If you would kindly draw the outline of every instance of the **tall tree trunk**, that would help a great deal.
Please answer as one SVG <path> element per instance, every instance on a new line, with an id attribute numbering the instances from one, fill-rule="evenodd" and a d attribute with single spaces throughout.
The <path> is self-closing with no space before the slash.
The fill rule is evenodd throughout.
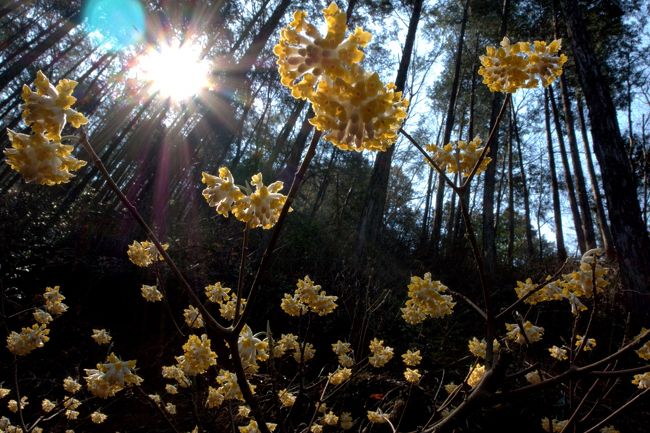
<path id="1" fill-rule="evenodd" d="M 581 133 L 587 164 L 593 198 L 595 203 L 597 220 L 602 241 L 603 248 L 607 251 L 609 255 L 613 255 L 613 243 L 604 207 L 603 201 L 596 174 L 588 137 L 582 101 L 581 97 L 577 97 L 577 106 L 578 116 Z"/>
<path id="2" fill-rule="evenodd" d="M 517 117 L 514 109 L 511 105 L 511 112 L 513 123 L 514 135 L 517 146 L 518 159 L 519 163 L 520 174 L 522 181 L 522 187 L 525 215 L 526 252 L 529 258 L 534 257 L 534 249 L 532 229 L 530 206 L 530 200 L 528 191 L 526 171 L 525 172 L 523 161 L 523 155 L 521 145 L 521 141 L 517 121 Z M 542 236 L 539 232 L 537 236 Z"/>
<path id="3" fill-rule="evenodd" d="M 636 321 L 647 324 L 650 317 L 650 241 L 646 228 L 643 223 L 637 195 L 635 179 L 624 147 L 617 120 L 616 110 L 611 97 L 607 82 L 602 75 L 583 20 L 579 2 L 575 0 L 561 0 L 562 9 L 566 18 L 567 30 L 571 41 L 578 74 L 589 111 L 594 149 L 600 165 L 607 199 L 612 233 L 618 258 L 623 286 L 627 289 L 625 293 L 628 306 Z"/>
<path id="4" fill-rule="evenodd" d="M 486 276 L 489 280 L 493 279 L 496 271 L 496 240 L 494 208 L 494 197 L 496 181 L 496 162 L 498 158 L 499 131 L 495 131 L 495 135 L 487 156 L 491 158 L 495 163 L 489 164 L 486 169 L 484 176 L 483 201 L 482 238 L 482 246 L 484 257 L 484 265 Z M 503 95 L 497 91 L 493 96 L 491 108 L 490 125 L 490 131 L 493 130 L 500 108 L 503 102 Z M 510 0 L 502 0 L 501 23 L 499 33 L 500 40 L 506 35 L 510 4 Z"/>
<path id="5" fill-rule="evenodd" d="M 507 256 L 507 262 L 510 267 L 513 263 L 513 258 L 515 235 L 514 204 L 514 184 L 513 161 L 513 123 L 512 114 L 509 115 L 509 120 L 507 140 L 508 150 L 508 188 L 509 192 L 508 199 L 508 233 Z"/>
<path id="6" fill-rule="evenodd" d="M 463 52 L 465 31 L 469 13 L 469 5 L 470 1 L 466 0 L 460 25 L 459 34 L 456 49 L 455 57 L 454 72 L 447 110 L 443 139 L 440 145 L 443 146 L 450 142 L 452 130 L 454 126 L 456 102 L 459 90 L 461 75 L 462 54 Z M 443 173 L 438 173 L 438 188 L 436 196 L 435 210 L 435 214 L 433 222 L 431 238 L 431 244 L 433 255 L 436 258 L 439 254 L 443 211 L 444 213 L 443 204 L 445 192 L 445 183 Z"/>
<path id="7" fill-rule="evenodd" d="M 359 259 L 365 251 L 368 244 L 376 243 L 383 221 L 383 214 L 386 201 L 389 177 L 392 158 L 395 148 L 395 144 L 387 150 L 378 154 L 375 160 L 359 225 L 355 255 Z M 410 18 L 408 30 L 395 82 L 396 90 L 403 91 L 406 83 L 408 70 L 411 60 L 417 29 L 420 19 L 423 0 L 415 0 L 412 13 Z"/>
<path id="8" fill-rule="evenodd" d="M 564 242 L 561 207 L 559 192 L 559 188 L 557 176 L 551 129 L 548 92 L 544 91 L 544 105 L 545 123 L 547 147 L 551 180 L 551 184 L 553 203 L 556 243 L 558 258 L 560 262 L 564 262 L 567 257 L 567 253 Z M 541 246 L 540 253 L 541 255 Z"/>
<path id="9" fill-rule="evenodd" d="M 585 239 L 586 249 L 591 249 L 596 247 L 593 219 L 586 188 L 586 184 L 579 153 L 578 148 L 575 130 L 575 123 L 572 111 L 571 102 L 569 98 L 567 82 L 564 73 L 560 78 L 560 87 L 563 105 L 564 115 L 573 169 L 575 180 L 578 202 L 580 209 L 582 227 Z"/>
<path id="10" fill-rule="evenodd" d="M 569 164 L 563 132 L 561 127 L 559 115 L 552 85 L 547 88 L 551 108 L 559 146 L 561 160 L 565 175 L 564 177 L 575 229 L 577 241 L 581 254 L 583 254 L 587 251 L 582 221 L 576 198 L 574 182 Z"/>

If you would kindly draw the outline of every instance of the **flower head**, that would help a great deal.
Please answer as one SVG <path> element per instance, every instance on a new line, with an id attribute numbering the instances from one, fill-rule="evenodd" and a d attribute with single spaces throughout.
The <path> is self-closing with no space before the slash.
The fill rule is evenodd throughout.
<path id="1" fill-rule="evenodd" d="M 408 299 L 404 308 L 401 309 L 404 320 L 410 324 L 418 324 L 424 321 L 427 317 L 436 318 L 444 317 L 452 313 L 455 303 L 450 295 L 443 294 L 448 288 L 439 281 L 431 280 L 431 273 L 426 273 L 423 278 L 415 276 L 411 277 L 411 282 L 408 286 Z"/>
<path id="2" fill-rule="evenodd" d="M 388 346 L 384 346 L 383 340 L 379 340 L 375 337 L 370 343 L 370 350 L 371 354 L 368 358 L 369 363 L 374 367 L 378 368 L 383 366 L 389 362 L 392 358 L 394 353 L 393 348 Z"/>
<path id="3" fill-rule="evenodd" d="M 176 357 L 179 366 L 186 375 L 193 376 L 206 372 L 209 367 L 216 364 L 217 354 L 210 349 L 210 340 L 205 333 L 200 338 L 195 335 L 190 335 L 187 341 L 183 346 L 183 355 Z"/>
<path id="4" fill-rule="evenodd" d="M 480 147 L 482 142 L 481 137 L 477 136 L 469 142 L 458 140 L 455 144 L 449 143 L 441 148 L 433 144 L 427 145 L 426 149 L 432 153 L 432 158 L 436 163 L 440 169 L 452 174 L 459 173 L 464 177 L 468 177 L 471 173 L 474 167 L 485 150 L 485 146 Z M 484 157 L 481 162 L 475 174 L 479 174 L 486 170 L 492 159 L 488 157 Z"/>
<path id="5" fill-rule="evenodd" d="M 80 113 L 71 108 L 76 101 L 72 94 L 77 84 L 75 81 L 66 79 L 60 80 L 55 87 L 42 72 L 38 70 L 34 85 L 37 91 L 33 91 L 29 86 L 24 85 L 22 90 L 23 108 L 23 120 L 37 134 L 43 134 L 49 139 L 55 141 L 61 141 L 61 132 L 67 121 L 74 127 L 78 128 L 82 125 L 88 123 L 87 119 Z"/>
<path id="6" fill-rule="evenodd" d="M 16 355 L 21 356 L 26 355 L 35 349 L 42 347 L 49 339 L 48 335 L 49 331 L 45 324 L 33 324 L 32 327 L 24 327 L 19 334 L 13 330 L 7 338 L 7 346 L 10 352 Z"/>
<path id="7" fill-rule="evenodd" d="M 140 384 L 144 380 L 135 373 L 136 360 L 123 361 L 112 352 L 107 358 L 105 363 L 101 363 L 97 364 L 97 369 L 86 369 L 86 381 L 88 390 L 94 395 L 101 398 L 107 398 L 113 396 L 118 392 L 126 387 Z"/>
<path id="8" fill-rule="evenodd" d="M 29 135 L 15 132 L 8 129 L 7 131 L 11 146 L 3 151 L 7 162 L 11 168 L 21 174 L 27 183 L 32 182 L 49 186 L 68 182 L 73 176 L 72 172 L 77 170 L 86 165 L 85 161 L 79 160 L 72 156 L 73 146 L 63 144 L 58 141 L 50 141 L 41 133 Z"/>
<path id="9" fill-rule="evenodd" d="M 162 293 L 158 290 L 156 285 L 142 285 L 141 290 L 141 294 L 144 299 L 148 302 L 155 302 L 162 301 L 163 297 Z"/>
<path id="10" fill-rule="evenodd" d="M 221 167 L 219 170 L 219 175 L 218 177 L 205 172 L 202 173 L 202 181 L 206 186 L 202 193 L 207 202 L 210 207 L 214 207 L 218 213 L 227 218 L 233 206 L 236 202 L 244 197 L 244 194 L 240 191 L 239 187 L 235 185 L 233 176 L 227 167 Z"/>
<path id="11" fill-rule="evenodd" d="M 163 257 L 157 249 L 154 243 L 147 241 L 137 242 L 139 241 L 134 241 L 128 248 L 127 253 L 130 261 L 140 267 L 148 267 L 156 261 L 162 261 Z M 169 248 L 169 244 L 162 244 L 163 249 L 166 250 Z"/>
<path id="12" fill-rule="evenodd" d="M 536 41 L 532 44 L 525 42 L 519 42 L 512 45 L 508 38 L 504 37 L 498 49 L 488 45 L 486 55 L 480 56 L 481 66 L 478 73 L 483 77 L 483 83 L 487 85 L 492 92 L 514 93 L 521 88 L 532 88 L 537 86 L 540 80 L 545 88 L 562 74 L 562 68 L 567 58 L 564 54 L 557 56 L 561 46 L 561 40 L 555 40 L 548 45 L 544 42 Z"/>
<path id="13" fill-rule="evenodd" d="M 505 324 L 507 331 L 506 338 L 518 344 L 534 343 L 542 339 L 544 328 L 533 325 L 529 320 L 524 323 L 524 331 L 522 332 L 519 324 L 513 324 L 507 323 Z"/>
<path id="14" fill-rule="evenodd" d="M 248 224 L 249 228 L 254 228 L 261 227 L 265 229 L 271 229 L 277 222 L 287 197 L 279 192 L 283 189 L 283 182 L 277 181 L 267 186 L 263 184 L 262 174 L 258 173 L 251 178 L 251 185 L 255 186 L 256 190 L 248 196 L 244 196 L 233 205 L 233 213 L 238 220 Z"/>

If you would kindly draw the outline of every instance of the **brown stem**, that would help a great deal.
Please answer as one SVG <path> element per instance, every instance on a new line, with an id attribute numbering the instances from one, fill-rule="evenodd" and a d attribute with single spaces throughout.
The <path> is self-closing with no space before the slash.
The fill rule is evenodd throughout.
<path id="1" fill-rule="evenodd" d="M 498 129 L 502 119 L 507 110 L 508 103 L 511 101 L 512 96 L 509 92 L 504 99 L 504 101 L 498 114 L 493 127 L 489 134 L 488 139 L 481 154 L 475 164 L 472 170 L 461 187 L 461 189 L 466 189 L 477 172 L 480 166 L 497 134 Z"/>
<path id="2" fill-rule="evenodd" d="M 235 324 L 233 332 L 237 335 L 241 331 L 250 312 L 251 307 L 253 303 L 252 301 L 259 287 L 261 277 L 266 270 L 272 257 L 274 249 L 285 221 L 291 205 L 300 187 L 306 171 L 316 152 L 316 147 L 322 134 L 320 131 L 315 131 L 304 159 L 295 175 L 284 205 L 282 209 L 272 233 L 268 246 L 264 252 L 250 289 L 248 300 L 239 321 Z"/>
<path id="3" fill-rule="evenodd" d="M 623 405 L 613 412 L 603 420 L 584 432 L 585 433 L 591 433 L 596 431 L 609 421 L 611 419 L 620 413 L 635 402 L 637 400 L 646 394 L 650 389 L 649 387 L 645 389 Z"/>
<path id="4" fill-rule="evenodd" d="M 233 323 L 237 323 L 240 313 L 242 294 L 244 278 L 244 274 L 247 252 L 249 229 L 249 225 L 246 223 L 243 233 L 242 247 L 240 263 L 238 279 L 237 290 L 237 299 L 236 306 L 235 315 Z"/>
<path id="5" fill-rule="evenodd" d="M 223 336 L 228 334 L 230 330 L 224 327 L 216 321 L 204 305 L 176 264 L 163 247 L 161 243 L 141 215 L 113 180 L 110 174 L 92 147 L 83 128 L 80 132 L 80 143 L 89 154 L 93 162 L 100 172 L 111 190 L 115 193 L 126 208 L 139 225 L 143 228 L 148 237 L 154 244 L 156 248 L 165 261 L 170 267 L 180 282 L 182 287 L 191 299 L 193 303 L 200 311 L 210 328 L 219 335 Z"/>

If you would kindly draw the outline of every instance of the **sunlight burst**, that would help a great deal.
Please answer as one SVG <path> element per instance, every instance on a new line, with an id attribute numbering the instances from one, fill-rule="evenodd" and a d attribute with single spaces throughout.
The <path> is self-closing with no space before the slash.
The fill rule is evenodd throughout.
<path id="1" fill-rule="evenodd" d="M 135 78 L 149 84 L 151 95 L 157 92 L 163 97 L 167 97 L 176 102 L 190 98 L 209 86 L 210 63 L 201 56 L 201 48 L 198 44 L 187 43 L 181 44 L 177 39 L 170 44 L 164 43 L 157 47 L 152 47 L 138 57 L 137 63 L 133 70 Z"/>

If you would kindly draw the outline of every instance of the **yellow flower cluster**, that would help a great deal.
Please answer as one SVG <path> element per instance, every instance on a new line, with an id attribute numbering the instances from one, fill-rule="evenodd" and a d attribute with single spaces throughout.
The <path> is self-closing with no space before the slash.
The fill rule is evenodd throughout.
<path id="1" fill-rule="evenodd" d="M 202 193 L 210 207 L 215 207 L 217 212 L 225 217 L 232 213 L 238 220 L 247 224 L 249 228 L 257 228 L 270 229 L 276 224 L 282 209 L 286 201 L 286 196 L 280 193 L 283 187 L 283 182 L 277 181 L 267 186 L 263 182 L 262 174 L 258 173 L 251 178 L 251 184 L 257 189 L 249 195 L 245 195 L 235 183 L 233 176 L 226 167 L 220 167 L 218 177 L 205 172 L 202 173 L 202 183 L 207 185 Z"/>
<path id="2" fill-rule="evenodd" d="M 349 380 L 351 376 L 352 372 L 350 368 L 343 367 L 338 369 L 333 373 L 329 373 L 329 380 L 332 385 L 339 385 Z"/>
<path id="3" fill-rule="evenodd" d="M 202 316 L 200 312 L 196 307 L 190 305 L 185 309 L 183 314 L 185 322 L 190 328 L 202 328 L 204 325 L 204 321 Z"/>
<path id="4" fill-rule="evenodd" d="M 485 147 L 480 147 L 482 142 L 481 137 L 477 136 L 469 142 L 458 140 L 455 144 L 449 143 L 441 148 L 432 143 L 426 146 L 427 150 L 432 153 L 432 158 L 436 163 L 440 169 L 452 174 L 459 173 L 464 177 L 468 177 L 472 171 Z M 484 157 L 476 173 L 479 174 L 485 171 L 492 159 L 488 157 Z"/>
<path id="5" fill-rule="evenodd" d="M 186 343 L 182 346 L 183 350 L 183 355 L 175 357 L 179 367 L 186 375 L 193 376 L 205 373 L 209 367 L 216 364 L 217 354 L 210 349 L 210 340 L 205 333 L 200 338 L 195 335 L 190 335 Z"/>
<path id="6" fill-rule="evenodd" d="M 393 348 L 388 346 L 384 346 L 384 341 L 373 338 L 369 346 L 371 354 L 368 358 L 369 363 L 374 367 L 378 368 L 382 367 L 388 363 L 392 359 L 394 352 Z"/>
<path id="7" fill-rule="evenodd" d="M 283 407 L 291 407 L 293 406 L 295 402 L 297 397 L 292 393 L 290 392 L 285 388 L 285 389 L 279 391 L 278 393 L 278 397 Z"/>
<path id="8" fill-rule="evenodd" d="M 650 360 L 650 341 L 647 341 L 644 345 L 639 348 L 636 352 L 640 358 L 646 360 Z M 642 330 L 645 331 L 645 330 L 646 329 Z"/>
<path id="9" fill-rule="evenodd" d="M 650 372 L 645 372 L 647 373 L 637 374 L 635 375 L 632 381 L 632 384 L 637 385 L 639 389 L 643 389 L 650 388 Z"/>
<path id="10" fill-rule="evenodd" d="M 253 334 L 252 330 L 248 325 L 244 325 L 239 335 L 238 342 L 239 353 L 244 367 L 246 371 L 257 372 L 258 368 L 257 361 L 265 361 L 269 359 L 269 346 L 268 341 L 259 339 L 258 337 Z"/>
<path id="11" fill-rule="evenodd" d="M 492 92 L 514 93 L 521 88 L 534 88 L 541 82 L 545 88 L 562 74 L 562 69 L 567 60 L 566 54 L 558 55 L 561 45 L 561 39 L 555 40 L 548 44 L 542 41 L 536 41 L 532 44 L 528 42 L 519 42 L 511 45 L 509 38 L 504 37 L 499 48 L 488 45 L 486 55 L 480 56 L 481 66 L 478 73 L 483 77 L 483 83 L 487 85 Z"/>
<path id="12" fill-rule="evenodd" d="M 81 388 L 81 386 L 76 380 L 69 376 L 64 379 L 63 383 L 63 387 L 66 392 L 73 394 L 77 393 Z"/>
<path id="13" fill-rule="evenodd" d="M 411 282 L 408 286 L 408 299 L 404 308 L 401 308 L 403 319 L 410 324 L 418 324 L 424 321 L 427 317 L 436 318 L 441 318 L 451 314 L 455 303 L 452 296 L 443 294 L 448 288 L 439 281 L 432 281 L 430 273 L 426 273 L 423 278 L 416 276 L 411 276 Z"/>
<path id="14" fill-rule="evenodd" d="M 191 383 L 190 380 L 187 376 L 182 368 L 177 365 L 173 365 L 169 366 L 162 366 L 162 377 L 168 379 L 175 380 L 180 387 L 184 388 L 188 387 Z"/>
<path id="15" fill-rule="evenodd" d="M 299 279 L 293 295 L 285 293 L 281 303 L 281 307 L 284 312 L 291 316 L 300 316 L 310 311 L 322 316 L 332 313 L 337 306 L 336 301 L 339 297 L 327 295 L 325 291 L 321 290 L 321 286 L 313 283 L 309 276 L 305 276 L 304 279 Z"/>
<path id="16" fill-rule="evenodd" d="M 35 349 L 42 347 L 50 339 L 48 338 L 49 330 L 45 324 L 33 324 L 32 327 L 23 327 L 20 334 L 13 330 L 7 338 L 7 346 L 10 352 L 16 355 L 21 356 L 26 355 Z"/>
<path id="17" fill-rule="evenodd" d="M 471 353 L 478 358 L 485 359 L 487 347 L 487 343 L 485 339 L 479 340 L 474 336 L 468 343 L 468 348 Z M 495 352 L 499 350 L 500 346 L 499 340 L 493 339 L 493 349 Z"/>
<path id="18" fill-rule="evenodd" d="M 538 370 L 535 370 L 530 372 L 525 375 L 526 380 L 531 384 L 534 384 L 539 383 L 543 380 Z"/>
<path id="19" fill-rule="evenodd" d="M 584 344 L 583 351 L 589 351 L 593 350 L 596 346 L 596 340 L 593 338 L 588 338 L 585 342 Z M 583 341 L 584 337 L 581 335 L 577 335 L 576 337 L 575 346 L 577 350 L 583 343 Z"/>
<path id="20" fill-rule="evenodd" d="M 340 366 L 345 367 L 352 367 L 354 364 L 353 351 L 349 342 L 343 342 L 339 340 L 336 343 L 332 344 L 332 349 L 334 353 L 338 356 L 338 362 Z"/>
<path id="21" fill-rule="evenodd" d="M 364 55 L 361 49 L 371 40 L 371 35 L 359 28 L 346 38 L 346 14 L 333 2 L 323 11 L 327 25 L 327 33 L 324 38 L 314 26 L 306 21 L 306 11 L 296 11 L 289 26 L 282 30 L 280 40 L 274 49 L 282 84 L 291 89 L 294 98 L 309 100 L 316 115 L 310 122 L 319 130 L 325 132 L 325 138 L 343 150 L 366 150 L 384 151 L 394 143 L 402 121 L 406 116 L 407 101 L 402 98 L 402 92 L 395 92 L 395 86 L 391 84 L 384 86 L 377 74 L 365 71 L 359 64 Z"/>
<path id="22" fill-rule="evenodd" d="M 507 331 L 506 338 L 518 344 L 526 344 L 528 340 L 528 342 L 533 343 L 541 340 L 544 332 L 544 328 L 533 325 L 529 320 L 524 323 L 524 327 L 525 337 L 522 332 L 519 324 L 515 324 L 507 323 L 505 324 Z"/>
<path id="23" fill-rule="evenodd" d="M 471 388 L 475 387 L 480 383 L 482 379 L 485 374 L 486 370 L 485 366 L 481 364 L 476 364 L 471 370 L 468 378 L 466 382 Z"/>
<path id="24" fill-rule="evenodd" d="M 36 88 L 35 93 L 29 86 L 24 85 L 22 90 L 23 108 L 22 116 L 24 121 L 32 130 L 32 134 L 17 133 L 11 130 L 7 130 L 11 146 L 3 151 L 7 162 L 11 168 L 23 175 L 26 182 L 33 182 L 45 185 L 52 185 L 68 182 L 73 176 L 72 171 L 76 171 L 87 163 L 72 157 L 73 146 L 61 144 L 61 133 L 67 121 L 74 127 L 78 128 L 89 121 L 80 113 L 70 108 L 77 101 L 72 95 L 77 82 L 66 79 L 61 80 L 55 87 L 42 72 L 38 71 L 34 84 Z"/>
<path id="25" fill-rule="evenodd" d="M 551 357 L 552 357 L 560 361 L 563 361 L 568 359 L 568 353 L 566 349 L 554 345 L 548 349 Z"/>
<path id="26" fill-rule="evenodd" d="M 157 249 L 154 243 L 147 241 L 137 242 L 139 241 L 134 241 L 128 248 L 127 253 L 130 261 L 137 266 L 142 267 L 147 267 L 157 261 L 161 261 L 164 259 Z M 166 243 L 161 245 L 165 251 L 169 248 L 169 244 Z"/>
<path id="27" fill-rule="evenodd" d="M 141 290 L 141 294 L 144 299 L 148 302 L 156 302 L 161 301 L 163 297 L 162 293 L 158 290 L 156 285 L 142 285 Z"/>
<path id="28" fill-rule="evenodd" d="M 580 299 L 593 297 L 594 275 L 596 279 L 596 290 L 601 294 L 609 283 L 605 277 L 610 270 L 604 266 L 601 249 L 593 249 L 586 252 L 581 259 L 579 269 L 554 281 L 548 281 L 549 277 L 542 288 L 538 290 L 524 301 L 531 305 L 546 301 L 567 300 L 570 304 L 572 313 L 575 314 L 588 309 Z M 515 291 L 520 299 L 540 287 L 529 278 L 524 282 L 518 281 Z"/>
<path id="29" fill-rule="evenodd" d="M 422 359 L 422 357 L 419 350 L 414 351 L 408 350 L 407 349 L 407 353 L 402 354 L 402 359 L 403 361 L 406 366 L 413 367 L 419 365 Z"/>
<path id="30" fill-rule="evenodd" d="M 354 424 L 351 414 L 352 413 L 346 412 L 342 412 L 339 418 L 339 423 L 340 427 L 344 430 L 348 430 L 352 428 Z"/>
<path id="31" fill-rule="evenodd" d="M 18 356 L 23 356 L 38 348 L 42 347 L 49 339 L 48 335 L 50 331 L 47 326 L 53 319 L 52 315 L 57 316 L 61 315 L 68 309 L 67 305 L 63 303 L 65 296 L 61 294 L 59 285 L 52 287 L 46 287 L 43 297 L 45 302 L 43 309 L 37 309 L 33 312 L 33 316 L 36 322 L 30 327 L 23 327 L 20 333 L 13 331 L 8 335 L 6 340 L 9 351 Z"/>
<path id="32" fill-rule="evenodd" d="M 406 381 L 410 383 L 415 383 L 419 382 L 421 378 L 421 374 L 418 369 L 405 368 L 404 375 Z"/>
<path id="33" fill-rule="evenodd" d="M 250 420 L 249 424 L 245 426 L 239 426 L 238 429 L 240 433 L 260 433 L 259 427 L 257 421 L 253 420 Z M 277 425 L 278 424 L 272 423 L 266 423 L 267 428 L 272 432 L 276 429 Z"/>
<path id="34" fill-rule="evenodd" d="M 314 358 L 315 354 L 315 350 L 312 344 L 307 342 L 303 344 L 300 343 L 297 336 L 293 334 L 282 334 L 281 338 L 275 342 L 271 353 L 274 358 L 280 358 L 288 352 L 292 352 L 292 356 L 296 362 L 307 362 Z"/>
<path id="35" fill-rule="evenodd" d="M 110 343 L 112 339 L 112 338 L 107 330 L 103 329 L 93 329 L 93 334 L 92 332 L 91 338 L 99 345 L 106 345 Z"/>
<path id="36" fill-rule="evenodd" d="M 541 425 L 544 431 L 551 433 L 559 433 L 563 431 L 569 420 L 559 420 L 555 419 L 551 420 L 547 417 L 546 417 L 541 420 Z"/>
<path id="37" fill-rule="evenodd" d="M 105 363 L 97 363 L 97 369 L 85 369 L 86 374 L 85 378 L 88 390 L 94 395 L 101 398 L 107 398 L 113 396 L 118 392 L 126 387 L 134 385 L 139 385 L 143 379 L 135 374 L 136 360 L 124 361 L 120 360 L 113 352 L 107 358 Z"/>
<path id="38" fill-rule="evenodd" d="M 367 413 L 367 417 L 370 422 L 380 424 L 387 423 L 389 416 L 389 415 L 382 412 L 380 408 L 376 411 L 372 411 L 368 410 Z"/>
<path id="39" fill-rule="evenodd" d="M 223 286 L 220 282 L 214 283 L 216 284 L 206 286 L 204 289 L 205 294 L 209 301 L 218 304 L 221 316 L 227 320 L 234 320 L 237 306 L 237 297 L 235 293 L 233 293 L 231 289 Z M 246 304 L 246 299 L 242 297 L 240 304 L 240 314 Z"/>

